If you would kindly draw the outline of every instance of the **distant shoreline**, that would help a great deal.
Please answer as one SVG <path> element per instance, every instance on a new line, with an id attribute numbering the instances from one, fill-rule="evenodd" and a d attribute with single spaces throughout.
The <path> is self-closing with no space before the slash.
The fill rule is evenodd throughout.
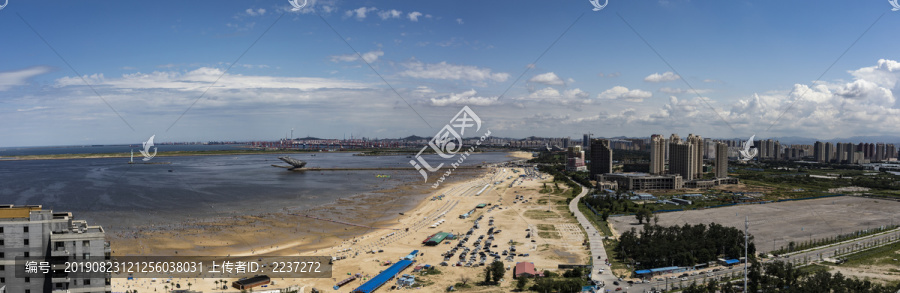
<path id="1" fill-rule="evenodd" d="M 355 153 L 360 156 L 398 156 L 415 154 L 415 151 L 407 150 L 371 150 L 367 149 L 357 150 L 346 150 L 321 152 L 317 150 L 269 150 L 251 149 L 222 150 L 171 151 L 157 153 L 157 157 L 208 156 L 206 155 L 243 155 L 266 154 L 285 154 L 334 153 Z M 56 154 L 34 155 L 10 156 L 0 156 L 0 161 L 50 160 L 71 159 L 123 158 L 131 158 L 131 153 L 81 153 L 79 154 Z M 139 152 L 134 158 L 141 159 L 142 157 Z"/>

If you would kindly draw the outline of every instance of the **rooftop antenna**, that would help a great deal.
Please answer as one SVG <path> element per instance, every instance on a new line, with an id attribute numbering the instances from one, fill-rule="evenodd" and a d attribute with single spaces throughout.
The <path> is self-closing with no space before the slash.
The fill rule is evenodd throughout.
<path id="1" fill-rule="evenodd" d="M 291 131 L 290 140 L 293 140 L 293 136 L 294 128 L 292 128 Z"/>

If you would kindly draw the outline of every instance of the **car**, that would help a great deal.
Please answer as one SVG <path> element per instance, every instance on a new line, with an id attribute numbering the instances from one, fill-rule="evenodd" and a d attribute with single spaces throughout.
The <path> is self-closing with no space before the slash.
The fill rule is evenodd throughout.
<path id="1" fill-rule="evenodd" d="M 627 281 L 628 284 L 634 284 L 635 282 L 631 280 Z"/>
<path id="2" fill-rule="evenodd" d="M 613 284 L 615 285 L 619 285 L 619 282 L 618 281 L 614 281 Z"/>
<path id="3" fill-rule="evenodd" d="M 686 277 L 682 277 L 681 280 L 682 281 L 687 281 L 687 278 Z"/>
<path id="4" fill-rule="evenodd" d="M 615 291 L 622 291 L 622 288 L 621 287 L 617 287 Z"/>

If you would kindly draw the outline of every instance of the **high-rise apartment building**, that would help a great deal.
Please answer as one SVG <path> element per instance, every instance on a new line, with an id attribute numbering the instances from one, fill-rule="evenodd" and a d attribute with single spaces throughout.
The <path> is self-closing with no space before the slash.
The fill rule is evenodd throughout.
<path id="1" fill-rule="evenodd" d="M 43 292 L 111 292 L 109 278 L 86 278 L 74 276 L 65 273 L 65 267 L 54 266 L 47 274 L 48 278 L 33 278 L 15 277 L 15 257 L 23 257 L 49 262 L 51 258 L 65 258 L 81 260 L 93 257 L 109 258 L 110 248 L 105 239 L 105 233 L 101 226 L 88 226 L 84 220 L 74 220 L 71 213 L 43 210 L 40 205 L 27 206 L 0 205 L 0 287 L 5 287 L 6 292 L 38 293 Z"/>
<path id="2" fill-rule="evenodd" d="M 814 144 L 814 158 L 816 162 L 825 162 L 825 145 L 824 143 L 820 141 L 816 141 Z"/>
<path id="3" fill-rule="evenodd" d="M 583 134 L 582 147 L 583 150 L 585 151 L 589 151 L 590 147 L 591 139 L 591 134 L 589 133 L 585 133 L 587 134 Z"/>
<path id="4" fill-rule="evenodd" d="M 650 173 L 654 175 L 660 175 L 665 173 L 665 161 L 666 156 L 665 153 L 667 141 L 663 136 L 658 134 L 651 135 L 650 146 L 650 151 L 651 155 L 650 160 Z"/>
<path id="5" fill-rule="evenodd" d="M 610 145 L 610 141 L 605 139 L 592 139 L 590 149 L 591 147 L 590 155 L 591 159 L 590 166 L 590 178 L 593 179 L 597 178 L 597 175 L 612 173 L 612 149 Z"/>
<path id="6" fill-rule="evenodd" d="M 726 144 L 722 143 L 715 143 L 715 178 L 726 178 L 728 175 L 728 148 Z"/>
<path id="7" fill-rule="evenodd" d="M 834 161 L 834 152 L 835 154 L 834 144 L 830 142 L 826 142 L 824 148 L 824 162 L 830 163 Z"/>
<path id="8" fill-rule="evenodd" d="M 693 178 L 702 178 L 703 174 L 703 141 L 702 136 L 691 134 L 687 138 L 687 143 L 693 145 L 692 149 L 694 153 L 692 157 L 694 161 L 692 165 L 694 175 Z"/>
<path id="9" fill-rule="evenodd" d="M 696 171 L 696 157 L 697 153 L 694 147 L 694 144 L 680 140 L 677 135 L 673 134 L 669 143 L 669 173 L 680 175 L 684 181 L 687 181 L 695 179 Z"/>

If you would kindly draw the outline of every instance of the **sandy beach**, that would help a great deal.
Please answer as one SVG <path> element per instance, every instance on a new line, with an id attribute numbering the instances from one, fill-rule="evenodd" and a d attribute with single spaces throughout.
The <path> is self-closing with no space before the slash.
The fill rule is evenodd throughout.
<path id="1" fill-rule="evenodd" d="M 425 247 L 421 242 L 436 232 L 465 233 L 472 225 L 475 218 L 484 214 L 481 227 L 475 235 L 486 233 L 488 216 L 495 219 L 494 227 L 504 231 L 496 236 L 494 252 L 505 250 L 512 242 L 520 248 L 518 252 L 530 255 L 516 257 L 515 261 L 504 261 L 504 265 L 513 266 L 519 261 L 534 262 L 537 268 L 555 270 L 558 263 L 584 264 L 588 262 L 588 252 L 582 244 L 585 238 L 584 232 L 567 211 L 564 198 L 560 194 L 538 193 L 544 183 L 553 179 L 517 179 L 524 171 L 520 168 L 496 167 L 466 174 L 453 173 L 454 182 L 447 182 L 400 211 L 389 209 L 400 207 L 395 202 L 412 200 L 415 196 L 406 193 L 406 188 L 383 191 L 381 195 L 348 199 L 307 211 L 281 211 L 255 216 L 237 215 L 178 231 L 148 231 L 113 241 L 113 254 L 172 255 L 177 251 L 179 255 L 223 255 L 237 256 L 292 255 L 343 256 L 347 258 L 335 262 L 332 279 L 275 279 L 276 284 L 268 288 L 285 288 L 294 284 L 307 292 L 313 288 L 330 292 L 349 292 L 366 280 L 354 281 L 336 291 L 330 288 L 338 281 L 357 273 L 370 278 L 387 267 L 379 265 L 385 261 L 397 261 L 414 249 L 425 254 L 417 259 L 417 264 L 437 265 L 443 261 L 442 254 L 457 243 Z M 165 285 L 171 289 L 176 283 L 185 288 L 189 282 L 193 290 L 203 292 L 223 292 L 215 289 L 217 279 L 174 279 L 169 283 L 144 279 L 130 280 L 116 278 L 112 280 L 113 292 L 137 289 L 141 292 L 164 291 Z M 429 284 L 419 290 L 423 292 L 441 292 L 467 276 L 474 285 L 484 268 L 452 267 L 437 266 L 442 274 L 423 278 Z M 512 289 L 511 270 L 500 286 L 472 288 L 476 292 L 507 292 Z M 310 219 L 302 214 L 376 227 L 366 228 Z M 467 219 L 460 219 L 458 215 L 473 209 L 480 203 L 490 204 Z M 529 159 L 531 154 L 519 152 L 509 155 L 516 159 Z M 430 226 L 441 219 L 446 221 L 435 229 Z M 527 229 L 533 232 L 533 237 L 526 237 Z M 439 195 L 445 195 L 442 199 L 430 200 Z M 380 254 L 366 252 L 384 250 Z M 235 292 L 239 290 L 229 289 L 224 292 Z M 403 273 L 412 273 L 410 268 Z"/>

